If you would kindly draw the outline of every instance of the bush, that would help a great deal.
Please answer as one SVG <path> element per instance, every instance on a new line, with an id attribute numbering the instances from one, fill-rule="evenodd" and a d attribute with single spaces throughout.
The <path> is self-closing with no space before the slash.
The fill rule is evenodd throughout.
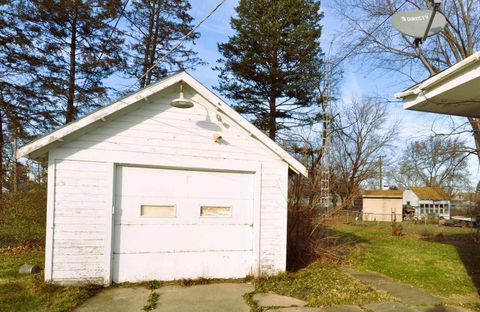
<path id="1" fill-rule="evenodd" d="M 3 194 L 0 200 L 0 246 L 8 246 L 26 244 L 36 245 L 44 243 L 45 239 L 46 205 L 46 189 L 45 185 L 36 184 L 32 184 L 31 188 L 27 191 Z"/>

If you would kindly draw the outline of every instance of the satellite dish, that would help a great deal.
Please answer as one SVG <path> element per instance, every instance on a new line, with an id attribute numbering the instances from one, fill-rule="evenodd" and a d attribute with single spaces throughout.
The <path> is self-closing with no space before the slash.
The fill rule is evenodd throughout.
<path id="1" fill-rule="evenodd" d="M 431 16 L 433 15 L 434 17 L 429 30 L 425 37 L 431 36 L 438 33 L 443 30 L 447 22 L 445 16 L 439 12 L 435 12 L 431 10 L 412 10 L 408 11 L 398 12 L 393 15 L 391 21 L 393 25 L 397 30 L 406 35 L 419 39 L 423 39 L 428 28 Z"/>

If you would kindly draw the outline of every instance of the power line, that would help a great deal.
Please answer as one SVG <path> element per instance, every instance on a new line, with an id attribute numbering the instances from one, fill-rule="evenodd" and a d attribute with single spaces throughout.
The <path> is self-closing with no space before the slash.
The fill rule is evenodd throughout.
<path id="1" fill-rule="evenodd" d="M 396 13 L 410 0 L 406 0 L 398 7 L 385 19 L 371 31 L 356 45 L 344 56 L 332 66 L 333 68 L 337 66 L 346 59 L 361 45 L 375 32 L 382 26 Z"/>
<path id="2" fill-rule="evenodd" d="M 221 5 L 227 1 L 228 0 L 221 0 L 200 22 L 185 35 L 178 40 L 177 44 L 174 45 L 171 50 L 170 50 L 152 65 L 145 73 L 141 75 L 138 79 L 140 81 L 150 73 L 154 68 L 158 67 L 163 60 L 164 60 L 172 53 L 192 34 L 212 15 L 219 9 Z M 137 83 L 135 81 L 135 83 L 129 86 L 125 91 L 127 91 Z"/>
<path id="3" fill-rule="evenodd" d="M 97 64 L 101 59 L 105 53 L 106 47 L 108 46 L 108 42 L 112 40 L 113 35 L 116 30 L 120 20 L 125 12 L 127 6 L 130 0 L 126 0 L 125 4 L 124 4 L 118 17 L 108 37 L 98 58 L 95 58 L 93 64 Z M 84 89 L 87 83 L 88 79 L 88 74 L 83 83 L 82 89 Z"/>
<path id="4" fill-rule="evenodd" d="M 118 17 L 114 26 L 108 37 L 107 42 L 110 41 L 118 25 L 120 20 L 123 15 L 130 0 L 126 0 L 126 1 L 120 13 L 119 17 Z M 96 62 L 100 61 L 103 56 L 105 52 L 105 46 L 103 50 L 102 48 L 102 51 Z"/>

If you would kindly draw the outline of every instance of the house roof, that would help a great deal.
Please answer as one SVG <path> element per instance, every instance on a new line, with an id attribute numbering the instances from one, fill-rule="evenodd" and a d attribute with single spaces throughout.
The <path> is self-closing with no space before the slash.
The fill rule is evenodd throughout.
<path id="1" fill-rule="evenodd" d="M 292 170 L 307 177 L 307 169 L 302 164 L 266 135 L 260 130 L 254 126 L 219 97 L 195 79 L 185 71 L 181 71 L 176 73 L 161 80 L 156 83 L 120 99 L 56 130 L 25 145 L 18 149 L 16 155 L 17 158 L 26 157 L 34 159 L 42 156 L 69 136 L 75 133 L 82 133 L 92 128 L 96 123 L 108 120 L 114 114 L 142 100 L 148 101 L 148 97 L 156 93 L 182 81 L 188 85 L 212 104 L 215 108 L 231 118 L 236 123 L 242 128 L 249 133 L 252 138 L 257 140 L 268 148 L 289 165 Z"/>
<path id="2" fill-rule="evenodd" d="M 460 192 L 455 195 L 452 199 L 457 200 L 475 200 L 478 198 L 480 198 L 480 194 L 479 194 L 475 192 Z"/>
<path id="3" fill-rule="evenodd" d="M 406 90 L 395 94 L 395 97 L 403 100 L 405 109 L 410 110 L 429 112 L 470 117 L 480 117 L 480 91 L 478 87 L 480 83 L 480 52 L 476 52 L 463 60 L 443 71 L 411 87 Z"/>
<path id="4" fill-rule="evenodd" d="M 422 200 L 447 200 L 450 198 L 449 197 L 442 189 L 438 187 L 411 187 L 410 189 Z"/>
<path id="5" fill-rule="evenodd" d="M 367 190 L 363 192 L 363 197 L 385 197 L 402 198 L 403 196 L 403 190 Z"/>

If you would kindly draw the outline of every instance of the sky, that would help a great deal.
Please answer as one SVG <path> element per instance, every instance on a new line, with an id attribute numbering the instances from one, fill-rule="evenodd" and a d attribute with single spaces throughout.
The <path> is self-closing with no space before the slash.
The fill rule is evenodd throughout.
<path id="1" fill-rule="evenodd" d="M 191 74 L 210 89 L 218 84 L 218 73 L 211 68 L 216 66 L 216 61 L 221 57 L 216 44 L 226 42 L 233 32 L 230 26 L 230 18 L 235 15 L 235 9 L 239 0 L 227 0 L 199 29 L 201 36 L 192 47 L 206 64 L 195 69 Z M 393 94 L 409 87 L 411 83 L 398 83 L 403 80 L 399 77 L 395 77 L 395 73 L 378 71 L 372 72 L 356 64 L 349 59 L 342 64 L 344 73 L 339 92 L 342 101 L 347 102 L 363 96 L 377 95 L 395 102 Z M 400 102 L 389 103 L 391 121 L 400 120 L 400 138 L 398 146 L 399 152 L 410 141 L 426 136 L 430 133 L 432 124 L 434 121 L 440 131 L 449 121 L 450 117 L 434 114 L 408 111 L 404 110 Z M 342 26 L 342 22 L 335 15 L 330 7 L 330 0 L 324 0 L 321 5 L 324 16 L 322 21 L 323 29 L 321 41 L 324 52 L 329 50 L 330 43 Z M 190 13 L 195 19 L 195 24 L 205 17 L 215 6 L 219 1 L 191 0 L 192 9 Z M 474 156 L 469 159 L 472 182 L 476 183 L 480 176 L 478 161 Z M 332 54 L 337 51 L 334 44 Z"/>

